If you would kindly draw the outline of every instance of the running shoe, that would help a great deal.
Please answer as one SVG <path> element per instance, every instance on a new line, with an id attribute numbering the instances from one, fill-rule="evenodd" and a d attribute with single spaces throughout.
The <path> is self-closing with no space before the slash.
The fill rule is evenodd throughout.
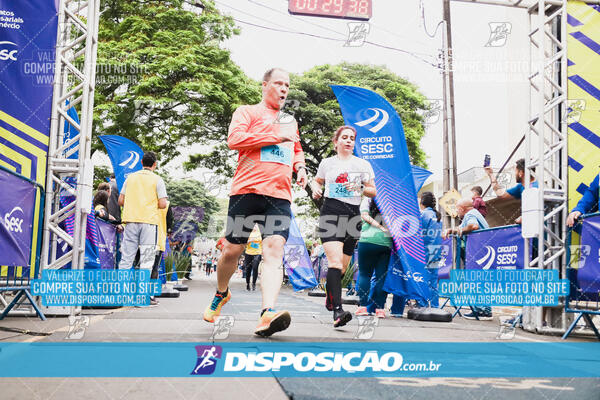
<path id="1" fill-rule="evenodd" d="M 355 315 L 360 316 L 368 316 L 369 314 L 366 307 L 358 307 L 357 312 L 356 310 Z"/>
<path id="2" fill-rule="evenodd" d="M 334 325 L 333 323 L 334 328 L 340 327 L 346 325 L 351 319 L 352 321 L 352 313 L 348 312 L 341 309 L 339 310 L 335 310 L 333 315 L 334 321 Z"/>
<path id="3" fill-rule="evenodd" d="M 263 313 L 259 320 L 259 323 L 254 332 L 257 336 L 268 337 L 277 332 L 283 331 L 289 327 L 291 320 L 291 314 L 287 311 L 281 311 L 277 312 L 273 309 L 269 309 Z"/>
<path id="4" fill-rule="evenodd" d="M 227 296 L 223 297 L 222 294 L 217 292 L 214 297 L 212 303 L 208 306 L 204 312 L 203 319 L 208 322 L 214 323 L 216 316 L 217 318 L 220 314 L 222 306 L 226 304 L 231 298 L 231 290 L 228 289 Z"/>
<path id="5" fill-rule="evenodd" d="M 386 318 L 385 310 L 383 309 L 376 309 L 375 314 L 376 317 L 379 318 Z"/>

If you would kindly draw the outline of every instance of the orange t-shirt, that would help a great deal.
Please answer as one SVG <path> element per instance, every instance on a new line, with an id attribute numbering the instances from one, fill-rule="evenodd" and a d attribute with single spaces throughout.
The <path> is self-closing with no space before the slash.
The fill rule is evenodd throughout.
<path id="1" fill-rule="evenodd" d="M 231 195 L 254 193 L 287 200 L 291 202 L 291 190 L 292 168 L 299 163 L 304 164 L 305 160 L 300 142 L 286 142 L 282 143 L 277 134 L 279 130 L 279 124 L 273 124 L 279 111 L 268 108 L 261 104 L 240 106 L 234 113 L 229 127 L 228 144 L 230 149 L 239 151 L 238 164 L 232 184 Z"/>

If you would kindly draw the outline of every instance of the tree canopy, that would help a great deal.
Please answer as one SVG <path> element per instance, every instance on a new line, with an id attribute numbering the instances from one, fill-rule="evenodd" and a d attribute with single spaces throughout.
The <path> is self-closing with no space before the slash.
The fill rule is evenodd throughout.
<path id="1" fill-rule="evenodd" d="M 193 179 L 188 179 L 174 180 L 167 178 L 165 184 L 169 198 L 170 206 L 198 206 L 204 208 L 204 219 L 198 223 L 200 233 L 206 232 L 210 218 L 219 211 L 220 207 L 215 197 L 208 195 L 203 183 Z"/>
<path id="2" fill-rule="evenodd" d="M 425 96 L 419 92 L 415 85 L 382 66 L 346 63 L 335 65 L 327 65 L 317 66 L 300 75 L 291 74 L 288 100 L 283 111 L 294 115 L 298 122 L 301 135 L 301 142 L 306 158 L 308 174 L 314 176 L 321 160 L 334 154 L 332 136 L 335 130 L 344 124 L 339 105 L 329 85 L 346 85 L 357 86 L 373 90 L 388 100 L 401 117 L 407 141 L 408 151 L 412 164 L 426 167 L 426 156 L 420 147 L 420 142 L 425 133 L 422 118 L 418 111 L 428 109 Z M 196 155 L 191 157 L 187 168 L 201 166 L 232 173 L 235 165 L 234 152 L 227 149 L 225 142 L 226 136 L 222 136 L 222 145 L 216 147 L 213 152 L 207 155 Z M 301 199 L 298 204 L 307 204 L 306 199 Z M 307 187 L 309 194 L 311 189 Z"/>
<path id="3" fill-rule="evenodd" d="M 238 33 L 231 18 L 221 15 L 211 0 L 203 0 L 199 7 L 182 0 L 161 1 L 123 0 L 103 0 L 101 4 L 94 115 L 94 138 L 103 134 L 117 134 L 137 142 L 143 149 L 156 151 L 160 158 L 168 160 L 178 153 L 177 147 L 193 143 L 207 143 L 211 140 L 221 140 L 226 134 L 232 113 L 239 104 L 258 102 L 256 85 L 231 61 L 229 51 L 219 47 L 224 40 Z M 102 144 L 95 139 L 93 149 L 102 149 Z"/>

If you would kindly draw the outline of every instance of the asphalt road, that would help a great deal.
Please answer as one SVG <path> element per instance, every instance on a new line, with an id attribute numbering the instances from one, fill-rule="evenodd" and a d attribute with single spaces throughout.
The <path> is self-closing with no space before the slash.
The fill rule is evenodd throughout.
<path id="1" fill-rule="evenodd" d="M 125 399 L 241 399 L 248 400 L 287 399 L 427 399 L 471 400 L 490 399 L 555 399 L 600 400 L 600 379 L 541 378 L 267 378 L 192 378 L 0 378 L 0 399 Z M 213 325 L 203 322 L 201 313 L 214 292 L 215 276 L 208 278 L 197 272 L 193 281 L 184 282 L 191 288 L 178 298 L 162 298 L 158 307 L 84 310 L 83 315 L 90 319 L 81 341 L 98 342 L 208 342 L 213 332 Z M 289 329 L 266 340 L 252 335 L 260 307 L 260 292 L 247 292 L 241 278 L 237 276 L 232 283 L 233 299 L 223 309 L 223 315 L 233 316 L 233 326 L 223 341 L 240 342 L 254 341 L 279 343 L 292 342 L 355 342 L 359 326 L 356 319 L 343 329 L 333 330 L 331 313 L 324 308 L 324 299 L 283 289 L 278 302 L 278 308 L 290 310 L 293 320 Z M 436 323 L 388 318 L 380 321 L 370 341 L 403 342 L 495 342 L 499 332 L 499 321 L 470 321 L 457 317 L 450 323 Z M 47 337 L 0 331 L 0 342 L 64 342 L 69 332 L 69 320 L 64 317 L 51 317 L 44 323 L 35 318 L 9 317 L 0 322 L 0 326 L 48 333 Z M 560 337 L 536 335 L 517 329 L 512 340 L 522 342 L 560 342 Z M 512 310 L 494 310 L 496 318 Z M 571 338 L 572 342 L 593 340 L 584 338 Z M 356 306 L 347 306 L 348 311 L 354 311 Z"/>

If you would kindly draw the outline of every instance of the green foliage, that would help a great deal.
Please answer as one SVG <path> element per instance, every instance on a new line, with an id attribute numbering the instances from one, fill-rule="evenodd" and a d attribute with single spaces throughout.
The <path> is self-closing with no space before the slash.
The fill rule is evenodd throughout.
<path id="1" fill-rule="evenodd" d="M 422 118 L 418 111 L 427 109 L 426 99 L 414 84 L 390 71 L 386 67 L 351 63 L 343 63 L 336 65 L 327 65 L 317 66 L 300 75 L 290 75 L 291 86 L 286 107 L 283 111 L 294 115 L 298 123 L 301 134 L 301 142 L 305 155 L 309 176 L 314 176 L 322 159 L 334 154 L 332 136 L 335 130 L 344 123 L 338 103 L 329 85 L 350 85 L 371 89 L 386 98 L 395 108 L 402 120 L 409 154 L 412 164 L 426 167 L 426 156 L 420 147 L 420 142 L 425 133 L 422 123 Z M 231 157 L 225 143 L 226 135 L 221 138 L 223 144 L 209 156 L 192 156 L 188 167 L 203 166 L 220 169 L 218 172 L 230 171 Z M 297 205 L 309 205 L 308 214 L 314 216 L 318 214 L 316 203 L 312 201 L 310 187 L 306 186 L 310 197 L 296 199 Z"/>
<path id="2" fill-rule="evenodd" d="M 425 153 L 419 148 L 420 142 L 425 133 L 422 123 L 422 118 L 416 111 L 426 109 L 425 98 L 414 84 L 381 66 L 347 63 L 343 63 L 336 65 L 325 65 L 315 67 L 301 75 L 292 75 L 288 104 L 298 105 L 295 109 L 288 111 L 294 114 L 300 126 L 302 146 L 307 159 L 307 168 L 310 174 L 315 175 L 321 160 L 334 154 L 332 136 L 336 128 L 344 124 L 339 105 L 329 85 L 351 85 L 373 90 L 388 100 L 396 110 L 401 118 L 406 135 L 408 151 L 412 164 L 426 167 Z"/>
<path id="3" fill-rule="evenodd" d="M 212 143 L 225 137 L 232 113 L 238 105 L 256 102 L 259 97 L 258 87 L 231 61 L 229 51 L 220 47 L 223 41 L 238 33 L 231 17 L 221 15 L 211 0 L 203 0 L 204 10 L 184 0 L 103 0 L 101 4 L 94 116 L 94 150 L 103 148 L 97 137 L 104 134 L 118 134 L 137 142 L 144 151 L 153 150 L 165 161 L 178 154 L 177 147 L 194 143 Z"/>
<path id="4" fill-rule="evenodd" d="M 191 258 L 189 254 L 187 255 L 179 252 L 173 251 L 165 257 L 166 275 L 167 281 L 170 281 L 171 276 L 173 273 L 172 266 L 175 265 L 175 270 L 177 274 L 178 279 L 183 279 L 185 275 L 188 271 L 188 267 L 190 266 L 191 262 Z"/>
<path id="5" fill-rule="evenodd" d="M 204 208 L 204 218 L 198 225 L 201 233 L 206 232 L 208 226 L 208 222 L 213 215 L 219 211 L 220 207 L 216 198 L 206 194 L 206 189 L 202 183 L 193 179 L 172 180 L 166 179 L 165 183 L 170 202 L 170 206 L 199 206 Z"/>
<path id="6" fill-rule="evenodd" d="M 352 280 L 355 272 L 358 267 L 358 263 L 354 262 L 356 263 L 349 265 L 341 280 L 341 287 L 344 288 L 348 286 Z"/>
<path id="7" fill-rule="evenodd" d="M 99 184 L 103 182 L 107 182 L 106 179 L 108 176 L 109 178 L 112 173 L 112 168 L 104 166 L 94 166 L 94 173 L 93 190 L 95 191 Z"/>

